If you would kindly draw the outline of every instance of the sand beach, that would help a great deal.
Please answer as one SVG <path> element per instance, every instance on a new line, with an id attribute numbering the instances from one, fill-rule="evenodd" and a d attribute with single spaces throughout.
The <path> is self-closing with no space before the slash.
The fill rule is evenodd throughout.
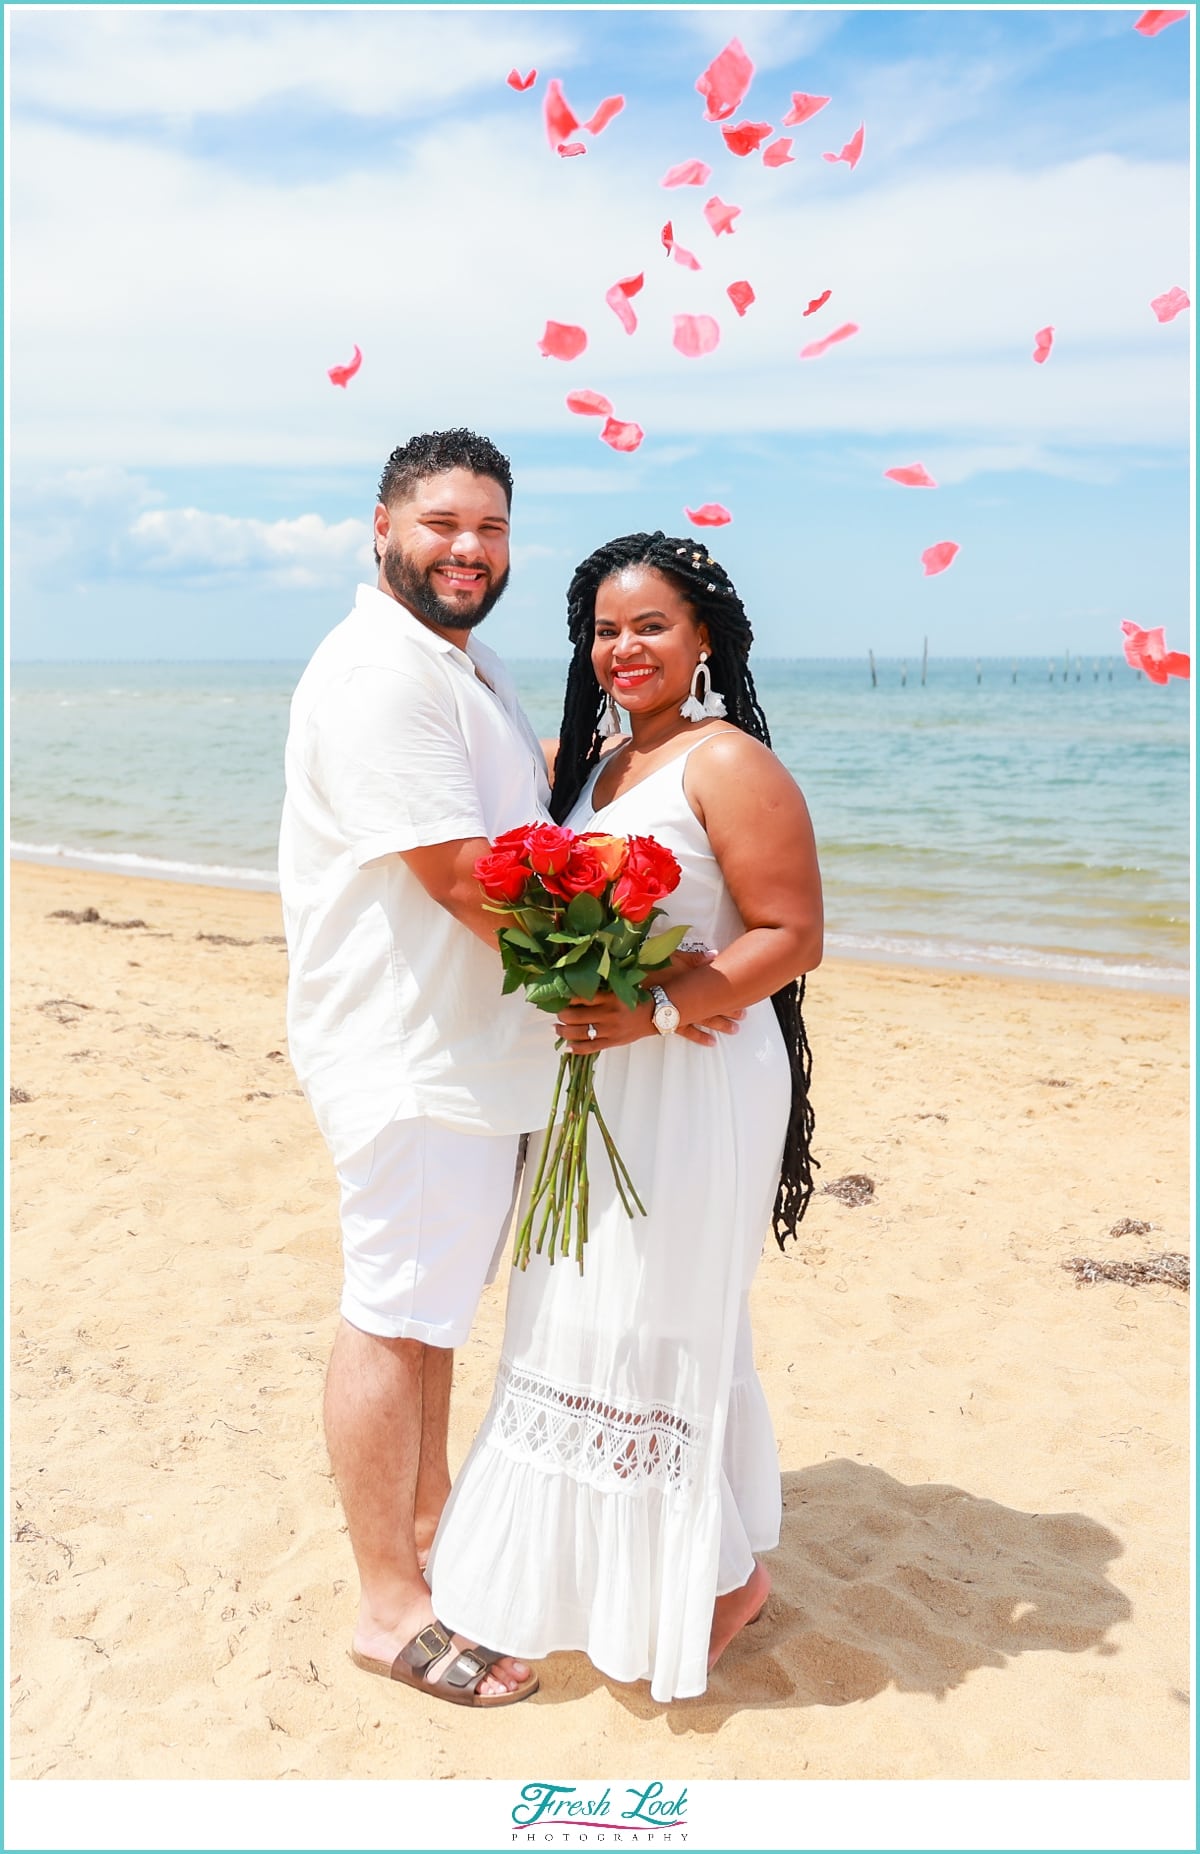
<path id="1" fill-rule="evenodd" d="M 536 1699 L 485 1719 L 385 1686 L 348 1662 L 354 1571 L 321 1440 L 318 1405 L 340 1283 L 333 1173 L 285 1054 L 283 944 L 276 896 L 15 864 L 11 873 L 11 1775 L 31 1779 L 523 1778 L 535 1732 L 543 1761 L 578 1779 L 652 1768 L 660 1778 L 1181 1778 L 1188 1774 L 1189 1296 L 1174 1286 L 1102 1280 L 1079 1286 L 1064 1260 L 1129 1261 L 1188 1247 L 1188 1010 L 1179 997 L 832 961 L 809 982 L 822 1181 L 869 1177 L 874 1194 L 856 1206 L 819 1194 L 796 1247 L 766 1250 L 754 1293 L 759 1366 L 778 1431 L 786 1507 L 767 1618 L 730 1647 L 703 1698 L 664 1708 L 567 1654 L 545 1661 Z M 503 1277 L 457 1359 L 451 1454 L 461 1460 L 488 1395 L 502 1321 Z"/>

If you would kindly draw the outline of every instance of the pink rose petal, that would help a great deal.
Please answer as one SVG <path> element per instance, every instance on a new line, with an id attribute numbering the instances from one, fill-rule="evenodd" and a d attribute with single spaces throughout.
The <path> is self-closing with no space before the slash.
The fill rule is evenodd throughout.
<path id="1" fill-rule="evenodd" d="M 806 317 L 816 312 L 829 300 L 832 293 L 828 288 L 822 293 L 811 301 L 802 313 Z"/>
<path id="2" fill-rule="evenodd" d="M 818 96 L 805 93 L 793 93 L 791 110 L 782 117 L 783 126 L 797 126 L 809 120 L 828 104 L 831 99 L 827 96 Z"/>
<path id="3" fill-rule="evenodd" d="M 699 262 L 689 250 L 677 244 L 674 238 L 672 222 L 668 221 L 662 229 L 661 237 L 665 250 L 683 267 L 696 271 L 702 268 Z"/>
<path id="4" fill-rule="evenodd" d="M 1172 24 L 1188 17 L 1189 9 L 1149 9 L 1144 12 L 1134 24 L 1134 30 L 1148 37 L 1155 36 Z"/>
<path id="5" fill-rule="evenodd" d="M 586 349 L 588 339 L 584 329 L 576 325 L 565 325 L 551 320 L 546 323 L 544 334 L 537 344 L 543 356 L 568 361 L 575 359 Z"/>
<path id="6" fill-rule="evenodd" d="M 799 359 L 806 360 L 819 357 L 833 346 L 848 339 L 859 332 L 859 325 L 849 321 L 836 329 L 825 338 L 808 344 L 799 351 Z"/>
<path id="7" fill-rule="evenodd" d="M 1053 345 L 1054 333 L 1054 327 L 1049 325 L 1037 331 L 1035 338 L 1035 345 L 1032 356 L 1033 360 L 1039 364 L 1044 364 L 1050 353 Z"/>
<path id="8" fill-rule="evenodd" d="M 924 549 L 921 559 L 925 576 L 933 576 L 946 570 L 960 550 L 959 544 L 952 541 L 945 541 Z"/>
<path id="9" fill-rule="evenodd" d="M 580 125 L 577 118 L 564 97 L 559 79 L 553 78 L 549 81 L 543 101 L 543 117 L 549 143 L 552 149 L 558 150 L 561 144 L 567 142 Z"/>
<path id="10" fill-rule="evenodd" d="M 764 166 L 773 169 L 792 163 L 794 158 L 791 153 L 793 142 L 792 138 L 779 138 L 763 150 L 762 159 Z"/>
<path id="11" fill-rule="evenodd" d="M 703 208 L 704 215 L 715 235 L 726 233 L 732 234 L 734 230 L 733 221 L 742 211 L 741 207 L 724 204 L 717 195 L 712 197 Z"/>
<path id="12" fill-rule="evenodd" d="M 350 363 L 343 365 L 336 365 L 327 370 L 329 379 L 334 385 L 345 388 L 348 382 L 358 371 L 362 362 L 362 354 L 356 343 L 353 349 L 353 357 Z"/>
<path id="13" fill-rule="evenodd" d="M 1143 629 L 1130 621 L 1121 621 L 1124 634 L 1124 654 L 1131 667 L 1142 671 L 1153 681 L 1164 685 L 1172 674 L 1181 679 L 1190 679 L 1190 657 L 1184 653 L 1166 652 L 1164 627 Z"/>
<path id="14" fill-rule="evenodd" d="M 663 188 L 670 188 L 686 185 L 704 185 L 711 175 L 711 168 L 697 158 L 677 165 L 669 169 L 660 183 Z"/>
<path id="15" fill-rule="evenodd" d="M 526 78 L 521 78 L 518 71 L 515 67 L 510 72 L 505 80 L 509 87 L 518 92 L 523 92 L 529 89 L 537 78 L 536 68 L 530 70 Z"/>
<path id="16" fill-rule="evenodd" d="M 911 465 L 886 469 L 883 473 L 884 477 L 904 486 L 935 488 L 937 484 L 921 463 Z"/>
<path id="17" fill-rule="evenodd" d="M 610 417 L 614 411 L 611 403 L 604 395 L 585 389 L 571 392 L 567 395 L 565 401 L 567 407 L 571 412 L 584 415 Z"/>
<path id="18" fill-rule="evenodd" d="M 1185 291 L 1177 285 L 1169 291 L 1151 300 L 1150 306 L 1160 324 L 1170 322 L 1180 313 L 1191 306 L 1189 297 Z"/>
<path id="19" fill-rule="evenodd" d="M 730 512 L 720 503 L 707 503 L 695 510 L 685 507 L 684 512 L 687 519 L 693 526 L 720 526 L 729 523 L 732 519 Z"/>
<path id="20" fill-rule="evenodd" d="M 732 115 L 743 100 L 754 74 L 754 66 L 739 39 L 735 37 L 704 71 L 696 82 L 694 89 L 706 99 L 705 121 L 723 121 Z"/>
<path id="21" fill-rule="evenodd" d="M 720 341 L 720 329 L 715 319 L 706 315 L 677 314 L 674 318 L 673 346 L 685 357 L 696 358 L 713 351 Z"/>
<path id="22" fill-rule="evenodd" d="M 727 146 L 733 154 L 744 157 L 757 150 L 761 143 L 774 132 L 772 125 L 764 122 L 754 122 L 746 120 L 737 125 L 724 128 L 721 132 Z"/>
<path id="23" fill-rule="evenodd" d="M 586 145 L 581 142 L 561 143 L 555 151 L 562 157 L 572 157 L 586 154 L 587 150 Z"/>
<path id="24" fill-rule="evenodd" d="M 839 153 L 825 152 L 822 157 L 826 162 L 835 163 L 845 161 L 853 171 L 863 152 L 865 125 L 861 125 Z"/>
<path id="25" fill-rule="evenodd" d="M 610 416 L 599 434 L 601 440 L 617 451 L 627 453 L 636 450 L 643 440 L 645 431 L 635 422 L 621 422 Z"/>
<path id="26" fill-rule="evenodd" d="M 748 281 L 740 280 L 729 285 L 726 292 L 736 310 L 739 317 L 744 316 L 748 307 L 756 300 L 755 293 Z"/>
<path id="27" fill-rule="evenodd" d="M 625 100 L 624 95 L 615 95 L 604 99 L 590 119 L 582 125 L 585 131 L 593 135 L 599 135 L 612 119 L 624 108 Z"/>
<path id="28" fill-rule="evenodd" d="M 628 334 L 634 333 L 637 326 L 637 317 L 628 300 L 643 288 L 644 280 L 644 273 L 639 273 L 635 276 L 621 279 L 606 292 L 605 301 L 616 314 Z"/>

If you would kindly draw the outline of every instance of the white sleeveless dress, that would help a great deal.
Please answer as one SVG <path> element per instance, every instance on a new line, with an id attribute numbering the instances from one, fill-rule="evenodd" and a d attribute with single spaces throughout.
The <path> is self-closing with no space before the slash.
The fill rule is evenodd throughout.
<path id="1" fill-rule="evenodd" d="M 659 1702 L 703 1693 L 714 1599 L 747 1582 L 755 1554 L 778 1544 L 781 1514 L 780 1474 L 772 1424 L 753 1361 L 747 1299 L 776 1196 L 790 1101 L 790 1070 L 770 999 L 750 1007 L 736 1035 L 719 1036 L 715 1048 L 659 1036 L 601 1054 L 596 1070 L 597 1098 L 648 1214 L 629 1220 L 621 1209 L 601 1140 L 590 1140 L 591 1213 L 583 1276 L 572 1258 L 532 1255 L 526 1272 L 512 1271 L 501 1362 L 491 1406 L 449 1499 L 429 1561 L 434 1610 L 453 1629 L 532 1662 L 556 1650 L 582 1650 L 604 1674 L 624 1683 L 648 1678 Z M 574 828 L 653 836 L 675 853 L 683 876 L 656 928 L 686 922 L 691 939 L 718 951 L 745 931 L 706 836 L 683 794 L 684 765 L 697 742 L 598 812 L 591 802 L 597 767 L 567 822 Z M 539 1152 L 534 1140 L 525 1191 Z"/>

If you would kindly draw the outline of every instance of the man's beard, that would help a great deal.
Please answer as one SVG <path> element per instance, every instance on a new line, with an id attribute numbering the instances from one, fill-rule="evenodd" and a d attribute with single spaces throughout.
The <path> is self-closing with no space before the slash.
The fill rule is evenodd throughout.
<path id="1" fill-rule="evenodd" d="M 507 567 L 498 578 L 489 581 L 478 605 L 472 610 L 465 610 L 440 598 L 434 590 L 426 571 L 417 568 L 400 548 L 389 546 L 383 554 L 381 564 L 384 577 L 393 595 L 418 616 L 435 625 L 445 628 L 464 630 L 475 628 L 487 616 L 505 590 L 510 575 Z"/>

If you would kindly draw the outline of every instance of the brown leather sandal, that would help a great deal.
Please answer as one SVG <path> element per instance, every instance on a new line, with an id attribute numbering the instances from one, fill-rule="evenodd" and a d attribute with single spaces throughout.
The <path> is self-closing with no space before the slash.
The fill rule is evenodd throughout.
<path id="1" fill-rule="evenodd" d="M 391 1664 L 350 1650 L 350 1658 L 359 1669 L 414 1687 L 448 1703 L 479 1708 L 499 1707 L 526 1699 L 538 1690 L 539 1680 L 532 1672 L 518 1687 L 501 1694 L 478 1695 L 474 1687 L 504 1655 L 474 1644 L 455 1653 L 452 1636 L 442 1623 L 435 1620 L 404 1646 Z M 446 1663 L 434 1677 L 429 1670 L 442 1661 Z"/>

